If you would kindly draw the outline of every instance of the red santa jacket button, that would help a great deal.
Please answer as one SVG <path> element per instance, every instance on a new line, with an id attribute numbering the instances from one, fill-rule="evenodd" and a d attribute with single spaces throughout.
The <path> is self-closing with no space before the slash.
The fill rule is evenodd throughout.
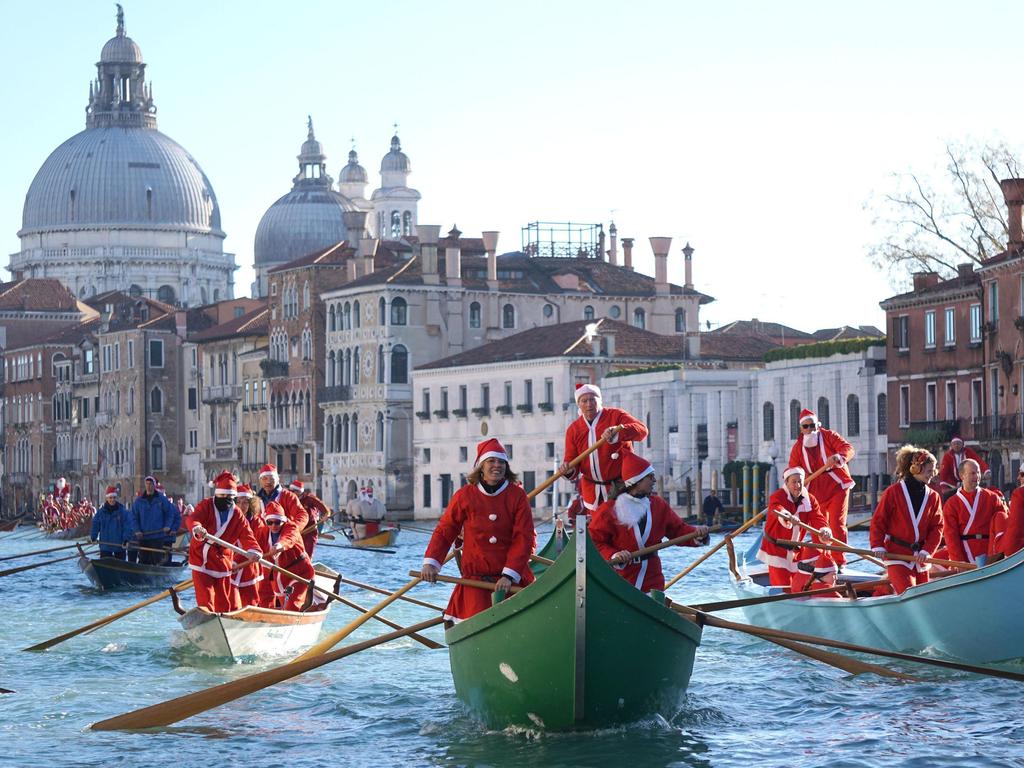
<path id="1" fill-rule="evenodd" d="M 497 519 L 497 515 L 492 513 L 488 515 L 489 520 L 494 521 L 498 520 Z"/>
<path id="2" fill-rule="evenodd" d="M 493 544 L 497 543 L 497 539 L 495 536 L 491 536 L 488 541 L 489 541 L 489 543 Z"/>

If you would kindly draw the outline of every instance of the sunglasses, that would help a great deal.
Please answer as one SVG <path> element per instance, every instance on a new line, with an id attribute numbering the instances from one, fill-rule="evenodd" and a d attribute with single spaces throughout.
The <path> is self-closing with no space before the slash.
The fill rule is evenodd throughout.
<path id="1" fill-rule="evenodd" d="M 279 526 L 283 525 L 283 521 L 275 519 L 273 520 L 267 520 L 266 522 L 268 526 Z"/>
<path id="2" fill-rule="evenodd" d="M 815 429 L 815 425 L 810 423 L 800 424 L 800 429 L 806 431 Z"/>

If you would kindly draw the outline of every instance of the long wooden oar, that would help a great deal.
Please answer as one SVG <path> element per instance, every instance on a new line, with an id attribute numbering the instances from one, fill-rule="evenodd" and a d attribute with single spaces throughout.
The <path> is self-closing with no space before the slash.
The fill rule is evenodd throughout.
<path id="1" fill-rule="evenodd" d="M 672 609 L 682 614 L 692 616 L 700 623 L 715 627 L 732 630 L 769 640 L 785 640 L 824 646 L 852 652 L 881 656 L 902 661 L 908 661 L 950 669 L 1003 678 L 1024 683 L 1024 674 L 1000 669 L 979 666 L 963 663 L 863 646 L 822 637 L 767 628 L 729 621 L 697 610 L 688 606 L 673 604 Z"/>
<path id="2" fill-rule="evenodd" d="M 38 563 L 35 563 L 0 571 L 0 578 L 21 572 L 54 564 L 72 559 L 76 559 L 81 556 L 77 553 L 67 556 Z"/>
<path id="3" fill-rule="evenodd" d="M 856 590 L 873 589 L 879 586 L 890 584 L 887 579 L 855 583 L 851 582 L 807 591 L 738 599 L 690 605 L 698 611 L 708 612 L 726 610 L 761 604 L 822 595 L 833 595 L 844 592 L 849 586 L 853 586 Z"/>
<path id="4" fill-rule="evenodd" d="M 399 631 L 395 631 L 308 658 L 301 658 L 274 668 L 193 693 L 92 724 L 89 729 L 100 731 L 138 729 L 170 725 L 192 716 L 209 710 L 358 652 L 435 626 L 443 622 L 443 618 L 438 616 Z"/>
<path id="5" fill-rule="evenodd" d="M 493 582 L 455 577 L 438 574 L 436 577 L 437 581 L 452 584 L 473 587 L 490 591 L 496 591 L 495 583 Z M 524 587 L 512 585 L 507 591 L 511 594 L 521 591 Z M 408 575 L 415 575 L 419 573 L 418 571 L 410 570 Z"/>
<path id="6" fill-rule="evenodd" d="M 813 535 L 819 535 L 818 530 L 800 520 L 796 517 L 783 510 L 777 509 L 771 510 L 780 518 L 800 527 L 803 530 Z M 876 565 L 884 569 L 885 566 L 883 562 L 868 554 L 861 554 L 863 559 Z M 810 542 L 798 542 L 802 544 L 806 543 L 810 545 Z M 789 547 L 789 544 L 781 544 L 785 547 Z M 845 546 L 840 543 L 839 546 Z"/>
<path id="7" fill-rule="evenodd" d="M 383 588 L 363 583 L 342 577 L 342 583 L 372 592 L 389 596 L 393 593 Z M 443 613 L 445 608 L 413 598 L 407 595 L 403 595 L 399 597 L 403 601 Z"/>
<path id="8" fill-rule="evenodd" d="M 408 636 L 414 639 L 430 648 L 435 650 L 445 648 L 446 646 L 416 633 L 414 633 Z M 377 614 L 373 617 L 378 621 L 396 630 L 401 630 L 405 628 Z M 350 600 L 344 599 L 341 601 L 347 606 L 364 614 L 368 612 L 369 609 L 363 607 Z"/>
<path id="9" fill-rule="evenodd" d="M 702 563 L 718 551 L 729 541 L 743 533 L 762 519 L 766 515 L 764 510 L 753 517 L 737 529 L 727 534 L 723 538 L 720 542 L 712 547 L 700 557 L 684 569 L 666 584 L 665 591 L 684 577 Z"/>
<path id="10" fill-rule="evenodd" d="M 695 539 L 700 538 L 700 533 L 695 531 L 688 534 L 644 547 L 636 551 L 629 553 L 629 557 L 625 562 L 643 557 L 666 548 L 683 544 Z M 708 529 L 708 534 L 717 532 L 721 530 L 721 526 L 716 526 Z M 617 561 L 614 555 L 612 560 Z"/>
<path id="11" fill-rule="evenodd" d="M 317 547 L 324 547 L 337 548 L 349 550 L 357 550 L 367 552 L 375 552 L 385 554 L 395 554 L 397 550 L 382 548 L 358 547 L 347 545 L 341 545 L 329 544 L 322 542 L 318 542 Z"/>
<path id="12" fill-rule="evenodd" d="M 859 555 L 867 559 L 875 555 L 874 551 L 854 548 L 841 545 L 834 545 L 816 544 L 808 542 L 800 542 L 800 546 L 806 546 L 827 551 L 839 551 Z M 924 562 L 962 570 L 971 570 L 977 568 L 976 564 L 935 558 L 925 558 Z M 913 563 L 918 562 L 917 557 L 890 552 L 886 552 L 883 557 Z"/>
<path id="13" fill-rule="evenodd" d="M 52 552 L 75 548 L 81 545 L 79 542 L 70 544 L 36 551 L 3 557 L 0 557 L 0 562 L 24 558 L 37 555 L 50 553 Z"/>
<path id="14" fill-rule="evenodd" d="M 47 649 L 74 637 L 113 622 L 140 609 L 170 596 L 172 590 L 164 590 L 156 595 L 134 605 L 79 628 L 24 649 L 26 651 L 39 651 Z M 192 579 L 188 579 L 170 588 L 178 592 L 186 590 L 194 585 Z"/>

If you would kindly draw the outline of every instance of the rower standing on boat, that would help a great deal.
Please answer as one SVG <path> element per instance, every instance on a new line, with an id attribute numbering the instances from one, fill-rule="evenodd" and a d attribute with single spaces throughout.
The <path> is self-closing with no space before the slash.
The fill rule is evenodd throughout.
<path id="1" fill-rule="evenodd" d="M 939 470 L 939 488 L 944 500 L 955 494 L 959 484 L 961 466 L 966 459 L 973 459 L 978 465 L 982 477 L 990 477 L 991 473 L 987 465 L 975 451 L 965 445 L 963 439 L 957 436 L 950 439 L 950 447 L 943 455 Z"/>
<path id="2" fill-rule="evenodd" d="M 175 505 L 164 495 L 158 491 L 156 478 L 148 475 L 144 480 L 144 492 L 136 498 L 131 507 L 131 518 L 133 529 L 132 538 L 137 545 L 151 549 L 166 549 L 162 552 L 152 552 L 141 549 L 134 552 L 129 551 L 128 559 L 133 561 L 137 558 L 141 564 L 164 565 L 170 561 L 170 550 L 181 524 L 181 514 Z"/>
<path id="3" fill-rule="evenodd" d="M 308 524 L 309 515 L 293 492 L 281 486 L 278 471 L 274 464 L 266 464 L 261 469 L 259 476 L 260 489 L 257 494 L 265 508 L 270 501 L 276 501 L 281 505 L 290 521 L 295 524 L 299 531 L 304 531 Z"/>
<path id="4" fill-rule="evenodd" d="M 132 530 L 128 511 L 118 499 L 118 492 L 116 486 L 110 486 L 106 489 L 105 502 L 94 514 L 91 529 L 91 541 L 100 541 L 100 556 L 114 558 L 120 560 L 126 560 L 126 549 L 121 546 L 109 546 L 113 544 L 124 544 L 131 538 Z"/>
<path id="5" fill-rule="evenodd" d="M 853 447 L 837 432 L 823 427 L 813 411 L 805 409 L 798 415 L 801 434 L 792 447 L 788 466 L 802 466 L 808 476 L 825 465 L 829 469 L 810 482 L 808 490 L 819 503 L 834 538 L 844 545 L 848 542 L 847 519 L 850 491 L 854 484 L 847 465 L 855 455 Z M 844 553 L 836 552 L 833 557 L 840 568 L 846 563 Z"/>
<path id="6" fill-rule="evenodd" d="M 214 497 L 201 500 L 191 515 L 184 520 L 192 535 L 189 550 L 189 567 L 193 572 L 194 588 L 198 607 L 214 612 L 228 612 L 242 607 L 238 591 L 231 582 L 233 566 L 233 552 L 205 540 L 208 531 L 226 542 L 246 549 L 249 563 L 258 559 L 263 554 L 246 518 L 234 504 L 237 493 L 237 480 L 230 472 L 224 471 L 214 480 Z"/>
<path id="7" fill-rule="evenodd" d="M 645 439 L 648 434 L 648 427 L 624 410 L 610 407 L 604 409 L 600 389 L 593 384 L 576 385 L 575 398 L 580 416 L 568 426 L 565 436 L 565 456 L 559 471 L 571 482 L 579 477 L 581 493 L 586 514 L 593 514 L 600 505 L 612 498 L 623 475 L 622 464 L 625 457 L 633 453 L 632 442 Z M 591 453 L 587 459 L 576 467 L 570 468 L 569 463 L 604 437 L 608 441 Z"/>
<path id="8" fill-rule="evenodd" d="M 496 590 L 507 591 L 513 583 L 524 587 L 534 580 L 528 564 L 535 538 L 532 514 L 526 493 L 515 482 L 516 476 L 510 469 L 506 451 L 497 439 L 492 438 L 478 444 L 474 467 L 467 477 L 467 484 L 456 491 L 437 525 L 426 550 L 420 577 L 425 581 L 434 583 L 449 550 L 461 533 L 464 539 L 461 560 L 463 578 L 495 582 Z M 488 608 L 492 605 L 492 592 L 478 588 L 456 585 L 444 613 L 445 619 L 458 622 Z"/>
<path id="9" fill-rule="evenodd" d="M 266 505 L 262 519 L 258 522 L 255 535 L 266 559 L 286 570 L 306 580 L 312 580 L 315 575 L 313 566 L 304 548 L 300 530 L 288 519 L 279 502 L 271 501 Z M 304 605 L 309 587 L 305 581 L 297 580 L 275 571 L 268 574 L 260 584 L 260 603 L 263 607 L 294 611 L 300 610 Z"/>
<path id="10" fill-rule="evenodd" d="M 306 553 L 312 558 L 319 535 L 319 522 L 330 518 L 330 511 L 326 504 L 310 491 L 306 490 L 301 480 L 295 479 L 290 483 L 289 488 L 296 496 L 308 515 L 308 521 L 302 534 L 302 538 Z"/>
<path id="11" fill-rule="evenodd" d="M 261 605 L 259 589 L 259 583 L 264 580 L 263 568 L 257 562 L 246 562 L 236 566 L 230 580 L 238 592 L 242 607 Z M 238 485 L 235 502 L 236 506 L 249 524 L 255 535 L 258 527 L 261 523 L 263 512 L 262 502 L 255 496 L 251 487 L 246 484 Z"/>
<path id="12" fill-rule="evenodd" d="M 829 552 L 785 545 L 802 541 L 806 534 L 806 530 L 775 512 L 778 510 L 816 529 L 818 533 L 811 536 L 811 543 L 831 543 L 833 536 L 824 514 L 815 498 L 804 485 L 805 471 L 801 466 L 792 466 L 783 471 L 783 486 L 771 494 L 767 504 L 769 512 L 764 524 L 764 531 L 757 559 L 768 566 L 770 584 L 794 592 L 804 591 L 815 580 L 827 585 L 834 585 L 837 567 Z"/>
<path id="13" fill-rule="evenodd" d="M 930 565 L 924 562 L 938 548 L 942 533 L 941 502 L 939 494 L 927 485 L 935 475 L 936 459 L 929 451 L 908 445 L 897 451 L 895 477 L 897 481 L 884 491 L 870 522 L 870 544 L 874 552 L 887 565 L 887 576 L 896 594 L 900 594 L 911 586 L 928 582 Z M 885 559 L 886 552 L 916 557 L 916 562 Z"/>
<path id="14" fill-rule="evenodd" d="M 946 559 L 962 562 L 984 564 L 988 554 L 993 516 L 1002 509 L 1000 495 L 989 489 L 980 487 L 981 470 L 977 460 L 967 458 L 960 463 L 959 472 L 961 487 L 944 501 L 942 514 L 944 539 L 947 551 Z"/>
<path id="15" fill-rule="evenodd" d="M 645 593 L 655 590 L 665 590 L 665 581 L 660 560 L 657 551 L 634 560 L 631 556 L 632 552 L 668 539 L 677 538 L 696 531 L 699 536 L 679 546 L 696 546 L 707 541 L 708 526 L 693 526 L 683 521 L 663 498 L 652 494 L 656 480 L 654 467 L 643 458 L 629 451 L 622 460 L 621 466 L 625 488 L 616 497 L 603 503 L 594 514 L 588 530 L 594 543 L 604 558 L 610 562 L 623 578 Z"/>
<path id="16" fill-rule="evenodd" d="M 1024 547 L 1024 466 L 1018 474 L 1018 487 L 1014 489 L 1011 495 L 1007 520 L 1005 526 L 1005 530 L 999 551 L 1005 557 L 1011 556 Z"/>

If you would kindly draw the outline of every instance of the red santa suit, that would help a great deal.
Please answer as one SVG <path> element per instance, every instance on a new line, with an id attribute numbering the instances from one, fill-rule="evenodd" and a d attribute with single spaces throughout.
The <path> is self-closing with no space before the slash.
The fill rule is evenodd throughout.
<path id="1" fill-rule="evenodd" d="M 787 547 L 778 542 L 799 542 L 805 540 L 807 533 L 803 528 L 775 514 L 775 510 L 781 510 L 819 531 L 828 526 L 825 516 L 815 498 L 805 488 L 800 496 L 793 500 L 787 488 L 781 486 L 769 498 L 761 545 L 756 557 L 768 566 L 771 585 L 787 588 L 794 592 L 803 590 L 812 579 L 819 580 L 828 573 L 836 573 L 837 567 L 829 552 L 808 547 Z M 821 543 L 820 536 L 814 533 L 809 540 L 814 543 Z"/>
<path id="2" fill-rule="evenodd" d="M 942 533 L 941 502 L 939 493 L 909 477 L 885 489 L 871 520 L 869 538 L 872 549 L 883 549 L 887 552 L 912 556 L 922 551 L 929 555 L 938 549 Z M 912 585 L 927 582 L 929 565 L 883 558 L 889 580 L 896 594 L 900 594 Z M 907 485 L 915 484 L 924 490 L 924 496 L 915 510 Z"/>
<path id="3" fill-rule="evenodd" d="M 602 503 L 608 499 L 612 482 L 622 479 L 622 461 L 625 455 L 633 453 L 632 442 L 646 439 L 648 428 L 625 410 L 601 406 L 600 390 L 594 385 L 585 385 L 577 388 L 576 400 L 584 394 L 597 394 L 599 410 L 591 423 L 581 415 L 569 425 L 565 435 L 565 463 L 570 462 L 598 441 L 606 429 L 615 426 L 623 427 L 618 433 L 590 455 L 565 477 L 570 480 L 580 478 L 580 491 L 585 509 L 591 514 Z"/>
<path id="4" fill-rule="evenodd" d="M 962 487 L 944 501 L 942 513 L 943 523 L 943 535 L 948 558 L 955 561 L 976 563 L 977 557 L 988 554 L 992 517 L 1002 507 L 1000 498 L 994 491 L 979 487 L 972 493 L 968 493 Z"/>
<path id="5" fill-rule="evenodd" d="M 990 522 L 989 535 L 989 542 L 987 554 L 989 560 L 1001 552 L 1008 521 L 1008 513 L 1006 507 L 1001 504 L 998 510 L 994 513 Z"/>
<path id="6" fill-rule="evenodd" d="M 424 563 L 440 568 L 451 546 L 461 534 L 464 540 L 461 558 L 462 575 L 468 579 L 495 581 L 503 575 L 522 587 L 534 581 L 529 562 L 535 539 L 532 515 L 527 496 L 522 488 L 505 480 L 497 489 L 489 492 L 483 483 L 464 486 L 456 491 L 435 529 L 425 554 Z M 446 620 L 461 621 L 492 606 L 492 593 L 482 589 L 456 585 L 444 614 Z M 477 467 L 485 458 L 507 456 L 497 440 L 491 439 L 478 445 Z"/>
<path id="7" fill-rule="evenodd" d="M 1002 538 L 1000 550 L 1007 558 L 1024 548 L 1024 486 L 1013 489 L 1011 496 L 1005 533 Z"/>
<path id="8" fill-rule="evenodd" d="M 280 505 L 272 501 L 267 507 L 263 520 L 258 525 L 255 535 L 266 559 L 303 579 L 312 580 L 315 574 L 313 566 L 304 548 L 298 528 L 287 519 Z M 295 611 L 301 610 L 305 603 L 309 587 L 306 582 L 289 577 L 272 570 L 260 584 L 260 604 L 266 607 Z M 280 529 L 274 530 L 263 521 L 280 520 L 284 523 Z"/>
<path id="9" fill-rule="evenodd" d="M 696 528 L 683 521 L 663 498 L 656 496 L 636 498 L 623 491 L 616 499 L 604 502 L 594 514 L 588 530 L 595 545 L 607 561 L 619 551 L 633 551 L 694 532 Z M 665 581 L 660 558 L 656 552 L 624 564 L 613 565 L 623 578 L 645 593 L 655 590 L 665 590 Z M 692 539 L 679 546 L 698 546 L 697 539 Z"/>
<path id="10" fill-rule="evenodd" d="M 263 569 L 258 562 L 249 562 L 236 569 L 231 579 L 232 583 L 238 591 L 240 603 L 243 607 L 260 605 L 259 584 L 264 578 Z M 252 489 L 247 485 L 238 486 L 238 498 L 251 498 L 253 494 Z M 246 519 L 255 534 L 260 521 L 251 514 L 252 506 L 246 514 Z"/>
<path id="11" fill-rule="evenodd" d="M 275 501 L 281 505 L 289 521 L 295 524 L 299 531 L 306 531 L 309 519 L 309 514 L 299 501 L 298 497 L 291 491 L 281 486 L 279 482 L 279 477 L 276 467 L 270 463 L 262 467 L 258 478 L 273 477 L 276 486 L 269 492 L 261 488 L 256 495 L 263 501 L 265 507 L 270 501 Z"/>
<path id="12" fill-rule="evenodd" d="M 811 434 L 816 436 L 816 445 L 806 446 L 803 434 L 793 445 L 789 459 L 789 466 L 801 466 L 808 476 L 826 464 L 831 456 L 838 457 L 839 463 L 830 470 L 823 473 L 810 482 L 808 490 L 817 501 L 835 538 L 844 545 L 848 542 L 847 519 L 850 490 L 855 485 L 848 468 L 848 463 L 854 456 L 854 449 L 838 432 L 818 427 L 817 431 Z M 811 411 L 804 408 L 799 417 L 800 424 L 812 418 L 817 425 L 817 416 Z M 836 551 L 833 559 L 840 565 L 845 565 L 845 555 Z"/>
<path id="13" fill-rule="evenodd" d="M 954 490 L 960 485 L 959 468 L 965 459 L 972 459 L 978 462 L 982 474 L 988 471 L 989 467 L 985 461 L 981 459 L 979 455 L 969 447 L 964 447 L 962 452 L 956 453 L 951 449 L 946 451 L 941 460 L 939 471 L 939 481 L 941 492 L 946 493 Z"/>
<path id="14" fill-rule="evenodd" d="M 295 493 L 301 505 L 307 512 L 308 520 L 302 536 L 303 544 L 308 555 L 312 560 L 319 533 L 319 522 L 330 518 L 331 512 L 324 502 L 311 492 L 305 490 L 302 481 L 295 480 L 290 484 L 289 489 Z"/>

